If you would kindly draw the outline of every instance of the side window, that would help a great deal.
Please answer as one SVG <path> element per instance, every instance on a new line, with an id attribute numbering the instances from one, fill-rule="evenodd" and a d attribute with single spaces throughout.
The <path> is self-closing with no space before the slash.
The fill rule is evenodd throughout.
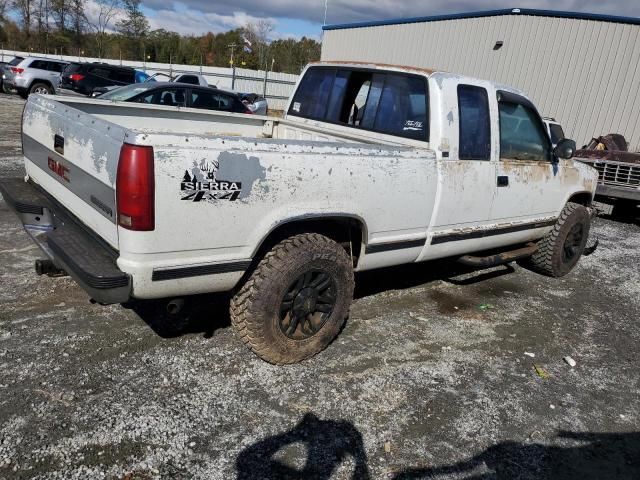
<path id="1" fill-rule="evenodd" d="M 192 90 L 191 97 L 191 107 L 195 108 L 225 111 L 236 111 L 234 98 L 228 95 L 200 90 Z"/>
<path id="2" fill-rule="evenodd" d="M 371 130 L 374 128 L 374 124 L 378 107 L 384 86 L 386 76 L 382 74 L 375 74 L 372 78 L 371 86 L 369 90 L 364 112 L 361 117 L 360 127 Z"/>
<path id="3" fill-rule="evenodd" d="M 181 83 L 186 83 L 194 85 L 199 85 L 199 81 L 197 77 L 192 75 L 183 75 L 177 80 Z"/>
<path id="4" fill-rule="evenodd" d="M 169 106 L 185 106 L 185 91 L 182 89 L 177 89 L 173 88 L 171 89 L 154 90 L 156 91 L 149 93 L 137 98 L 135 101 L 141 103 L 148 103 Z"/>
<path id="5" fill-rule="evenodd" d="M 342 116 L 342 108 L 348 82 L 350 75 L 350 71 L 338 71 L 335 77 L 332 89 L 327 112 L 326 119 L 333 122 L 339 122 Z"/>
<path id="6" fill-rule="evenodd" d="M 105 78 L 103 79 L 108 79 L 109 77 L 109 71 L 103 68 L 97 67 L 93 67 L 89 69 L 89 73 L 98 77 Z"/>
<path id="7" fill-rule="evenodd" d="M 479 87 L 467 85 L 459 85 L 457 90 L 458 96 L 459 131 L 459 158 L 466 160 L 490 160 L 491 142 L 490 119 L 488 100 L 488 95 L 486 89 Z"/>
<path id="8" fill-rule="evenodd" d="M 530 108 L 521 104 L 502 101 L 499 104 L 500 130 L 500 158 L 521 160 L 550 161 L 550 146 L 549 139 L 537 114 Z"/>
<path id="9" fill-rule="evenodd" d="M 336 70 L 325 68 L 310 68 L 306 73 L 295 94 L 289 110 L 289 114 L 306 118 L 324 120 L 332 89 Z"/>
<path id="10" fill-rule="evenodd" d="M 410 75 L 379 73 L 375 71 L 322 68 L 310 68 L 306 73 L 295 94 L 288 113 L 296 116 L 342 124 L 397 136 L 420 140 L 428 140 L 428 113 L 426 80 L 422 77 Z"/>
<path id="11" fill-rule="evenodd" d="M 48 62 L 47 69 L 47 70 L 60 73 L 63 71 L 66 66 L 66 65 L 61 63 L 55 62 Z"/>
<path id="12" fill-rule="evenodd" d="M 30 63 L 29 68 L 39 69 L 43 70 L 47 70 L 47 62 L 40 60 L 35 60 Z"/>
<path id="13" fill-rule="evenodd" d="M 419 140 L 428 140 L 428 135 L 426 83 L 424 78 L 404 75 L 388 74 L 379 102 L 374 125 L 374 130 L 384 133 Z"/>
<path id="14" fill-rule="evenodd" d="M 117 82 L 124 83 L 134 83 L 134 72 L 126 70 L 120 70 L 114 69 L 109 72 L 109 79 Z"/>

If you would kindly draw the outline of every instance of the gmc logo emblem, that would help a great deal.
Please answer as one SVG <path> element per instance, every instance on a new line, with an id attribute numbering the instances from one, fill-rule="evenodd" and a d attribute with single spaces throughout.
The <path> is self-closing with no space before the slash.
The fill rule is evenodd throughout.
<path id="1" fill-rule="evenodd" d="M 48 168 L 57 175 L 66 181 L 70 183 L 70 179 L 68 177 L 69 169 L 59 162 L 49 157 L 48 160 Z"/>

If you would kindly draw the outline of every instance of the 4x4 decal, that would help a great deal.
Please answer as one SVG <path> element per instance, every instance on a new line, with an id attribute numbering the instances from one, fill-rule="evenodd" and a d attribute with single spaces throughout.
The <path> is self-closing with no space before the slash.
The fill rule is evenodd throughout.
<path id="1" fill-rule="evenodd" d="M 185 170 L 184 176 L 181 182 L 181 200 L 196 202 L 204 201 L 215 202 L 224 200 L 233 201 L 237 200 L 241 193 L 242 183 L 235 181 L 220 180 L 215 177 L 220 164 L 216 161 L 209 162 L 203 159 L 199 164 L 195 163 L 191 171 Z"/>

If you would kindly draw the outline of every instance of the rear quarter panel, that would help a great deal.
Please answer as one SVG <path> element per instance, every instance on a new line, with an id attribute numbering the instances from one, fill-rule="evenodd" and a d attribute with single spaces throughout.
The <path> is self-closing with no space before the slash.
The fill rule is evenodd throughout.
<path id="1" fill-rule="evenodd" d="M 269 140 L 249 141 L 237 138 L 173 137 L 148 135 L 139 137 L 139 142 L 154 145 L 156 189 L 156 229 L 152 232 L 130 232 L 120 228 L 120 266 L 126 269 L 164 268 L 251 259 L 267 234 L 280 224 L 289 220 L 330 215 L 339 215 L 361 219 L 365 224 L 368 242 L 399 241 L 424 237 L 430 218 L 437 186 L 437 171 L 432 151 L 414 149 L 307 142 Z M 192 293 L 232 288 L 239 275 L 218 276 L 215 287 L 206 278 L 182 279 L 170 287 L 151 284 L 149 271 L 134 280 L 134 293 L 138 296 L 159 296 L 158 289 L 174 294 L 183 289 Z M 420 252 L 419 248 L 407 262 L 414 260 Z M 217 190 L 212 188 L 211 182 L 216 182 Z"/>

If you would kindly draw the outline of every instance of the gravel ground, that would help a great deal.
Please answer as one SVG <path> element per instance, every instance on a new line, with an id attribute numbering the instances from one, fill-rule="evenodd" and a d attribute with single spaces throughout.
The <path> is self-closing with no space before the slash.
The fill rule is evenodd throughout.
<path id="1" fill-rule="evenodd" d="M 599 218 L 592 229 L 602 242 L 598 252 L 582 260 L 574 272 L 562 280 L 546 279 L 515 266 L 470 273 L 447 261 L 360 274 L 350 319 L 340 337 L 322 354 L 297 366 L 275 367 L 264 363 L 244 348 L 230 327 L 224 297 L 202 297 L 191 302 L 179 317 L 166 316 L 162 303 L 137 304 L 133 307 L 93 305 L 70 278 L 36 277 L 32 262 L 41 256 L 6 205 L 0 200 L 0 476 L 4 479 L 230 479 L 295 478 L 306 479 L 417 478 L 458 479 L 635 479 L 640 478 L 640 365 L 637 346 L 640 339 L 640 225 Z M 19 121 L 22 100 L 0 94 L 0 176 L 21 176 Z M 578 363 L 573 369 L 562 360 L 568 354 Z"/>

